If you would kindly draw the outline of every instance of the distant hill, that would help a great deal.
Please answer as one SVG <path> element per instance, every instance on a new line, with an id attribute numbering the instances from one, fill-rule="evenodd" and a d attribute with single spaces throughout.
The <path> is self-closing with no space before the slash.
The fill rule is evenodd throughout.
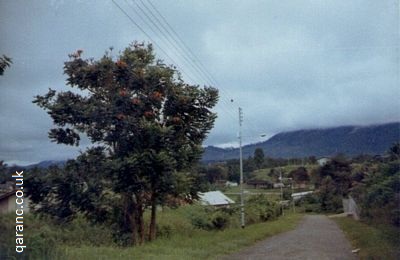
<path id="1" fill-rule="evenodd" d="M 35 168 L 35 167 L 40 168 L 47 168 L 51 166 L 57 166 L 62 167 L 65 165 L 66 161 L 67 160 L 45 160 L 47 161 L 42 161 L 38 163 L 34 164 L 26 165 L 27 166 L 13 165 L 9 166 L 8 168 L 13 171 L 16 170 L 27 170 Z"/>
<path id="2" fill-rule="evenodd" d="M 362 154 L 376 155 L 385 153 L 392 144 L 400 141 L 400 122 L 367 126 L 346 126 L 322 129 L 316 129 L 300 130 L 288 132 L 283 132 L 275 135 L 266 141 L 254 144 L 247 145 L 243 147 L 243 156 L 246 158 L 253 155 L 256 148 L 262 148 L 266 156 L 273 157 L 290 158 L 312 156 L 320 157 L 325 156 L 332 156 L 336 154 L 341 153 L 352 156 Z M 205 152 L 202 159 L 204 161 L 214 161 L 238 158 L 239 154 L 238 148 L 234 149 L 233 148 L 225 149 L 210 146 L 205 148 Z"/>

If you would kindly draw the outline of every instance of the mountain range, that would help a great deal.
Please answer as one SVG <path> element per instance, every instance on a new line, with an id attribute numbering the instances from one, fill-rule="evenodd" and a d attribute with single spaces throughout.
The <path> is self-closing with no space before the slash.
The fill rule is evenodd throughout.
<path id="1" fill-rule="evenodd" d="M 243 146 L 243 156 L 246 158 L 253 155 L 256 148 L 263 149 L 265 156 L 277 158 L 298 158 L 312 156 L 320 157 L 331 156 L 341 153 L 349 156 L 353 156 L 361 154 L 378 155 L 384 154 L 394 143 L 400 141 L 400 122 L 366 126 L 345 126 L 321 129 L 309 129 L 278 133 L 266 141 Z M 239 158 L 239 148 L 220 148 L 212 146 L 207 146 L 202 158 L 203 162 L 218 161 Z"/>
<path id="2" fill-rule="evenodd" d="M 253 155 L 256 148 L 263 149 L 265 156 L 276 158 L 299 158 L 311 156 L 320 157 L 325 157 L 333 156 L 340 153 L 350 156 L 363 154 L 376 155 L 382 155 L 396 142 L 400 142 L 400 122 L 366 126 L 345 126 L 321 129 L 309 129 L 278 133 L 267 140 L 263 142 L 256 143 L 243 146 L 243 157 L 246 158 Z M 205 148 L 202 160 L 204 162 L 220 161 L 239 158 L 239 148 L 220 148 L 213 146 L 209 146 Z M 57 165 L 62 167 L 66 161 L 43 161 L 39 163 L 26 166 L 12 166 L 18 168 L 30 169 L 34 167 L 46 168 L 52 165 Z"/>

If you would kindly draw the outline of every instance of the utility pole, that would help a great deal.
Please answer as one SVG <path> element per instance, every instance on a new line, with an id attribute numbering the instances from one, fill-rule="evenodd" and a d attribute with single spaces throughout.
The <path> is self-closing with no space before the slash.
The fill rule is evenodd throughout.
<path id="1" fill-rule="evenodd" d="M 295 214 L 295 201 L 293 195 L 294 191 L 293 182 L 293 178 L 290 178 L 291 182 L 291 194 L 293 205 L 293 211 Z"/>
<path id="2" fill-rule="evenodd" d="M 242 148 L 242 130 L 241 130 L 243 119 L 243 115 L 241 107 L 239 107 L 239 141 L 240 161 L 240 187 L 241 211 L 241 227 L 243 228 L 245 227 L 244 204 L 244 199 L 243 180 L 243 167 Z"/>
<path id="3" fill-rule="evenodd" d="M 279 176 L 280 182 L 280 186 L 281 196 L 281 200 L 280 205 L 281 203 L 282 216 L 284 216 L 284 212 L 283 199 L 283 187 L 284 183 L 283 185 L 282 171 L 281 167 L 279 167 L 280 171 L 280 178 Z"/>

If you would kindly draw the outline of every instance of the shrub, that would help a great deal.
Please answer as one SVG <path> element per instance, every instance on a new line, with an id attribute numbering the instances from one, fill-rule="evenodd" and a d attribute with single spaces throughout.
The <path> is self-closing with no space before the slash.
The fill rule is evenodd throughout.
<path id="1" fill-rule="evenodd" d="M 275 202 L 269 200 L 266 195 L 257 195 L 249 198 L 246 204 L 245 210 L 246 212 L 246 222 L 250 224 L 260 222 L 260 221 L 264 222 L 275 218 L 280 215 L 280 209 L 279 205 Z"/>
<path id="2" fill-rule="evenodd" d="M 53 228 L 49 226 L 46 222 L 40 222 L 39 219 L 29 214 L 24 215 L 24 243 L 29 245 L 24 251 L 24 253 L 20 255 L 15 252 L 15 215 L 11 214 L 6 215 L 0 215 L 0 228 L 1 232 L 0 241 L 0 259 L 51 259 L 62 258 L 62 251 L 57 247 L 56 233 Z"/>
<path id="3" fill-rule="evenodd" d="M 308 194 L 295 202 L 297 207 L 303 207 L 305 212 L 309 213 L 310 212 L 320 213 L 322 211 L 321 206 L 319 199 L 319 196 L 316 194 Z"/>
<path id="4" fill-rule="evenodd" d="M 365 185 L 359 188 L 357 196 L 361 206 L 362 217 L 370 221 L 383 222 L 397 226 L 400 226 L 400 219 L 398 206 L 400 203 L 400 170 L 392 165 L 385 165 L 380 172 L 374 174 L 368 178 Z"/>
<path id="5" fill-rule="evenodd" d="M 211 220 L 211 221 L 213 228 L 213 229 L 222 230 L 226 228 L 229 224 L 229 215 L 225 213 L 222 211 L 217 211 L 212 215 Z"/>
<path id="6" fill-rule="evenodd" d="M 191 221 L 192 225 L 196 228 L 207 230 L 222 230 L 229 226 L 233 223 L 232 219 L 234 210 L 227 209 L 223 208 L 215 208 L 203 207 L 203 208 L 191 216 Z"/>
<path id="7" fill-rule="evenodd" d="M 157 223 L 156 233 L 157 231 L 157 237 L 165 237 L 169 238 L 173 232 L 173 230 L 172 226 L 167 224 L 159 225 Z"/>

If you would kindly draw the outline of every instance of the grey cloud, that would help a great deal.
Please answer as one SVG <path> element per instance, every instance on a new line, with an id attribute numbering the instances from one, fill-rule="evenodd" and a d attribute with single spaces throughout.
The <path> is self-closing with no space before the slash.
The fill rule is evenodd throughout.
<path id="1" fill-rule="evenodd" d="M 399 4 L 396 0 L 376 1 L 357 0 L 353 1 L 312 1 L 308 0 L 286 1 L 227 1 L 184 1 L 167 0 L 163 1 L 152 1 L 164 15 L 220 85 L 221 101 L 215 110 L 219 114 L 216 124 L 205 144 L 212 145 L 228 145 L 237 143 L 238 120 L 237 115 L 238 106 L 243 107 L 245 118 L 243 128 L 246 142 L 260 141 L 259 134 L 264 133 L 270 136 L 278 132 L 303 128 L 326 127 L 348 124 L 370 124 L 400 120 L 399 87 Z M 149 41 L 110 1 L 18 1 L 0 1 L 0 53 L 13 57 L 14 63 L 0 79 L 0 120 L 7 123 L 0 125 L 0 159 L 12 162 L 30 162 L 74 156 L 87 145 L 87 141 L 78 149 L 50 143 L 46 135 L 51 126 L 50 117 L 42 110 L 31 103 L 34 95 L 45 93 L 49 87 L 57 89 L 66 89 L 62 67 L 68 53 L 83 48 L 85 57 L 100 57 L 108 47 L 115 46 L 115 55 L 134 40 Z M 203 76 L 199 77 L 171 48 L 159 42 L 165 51 L 176 60 L 184 71 L 184 78 L 190 81 L 186 74 L 193 75 L 200 85 L 209 83 Z M 161 37 L 152 33 L 129 8 L 124 1 L 118 1 L 158 42 Z M 162 51 L 155 45 L 157 56 L 171 63 Z"/>

